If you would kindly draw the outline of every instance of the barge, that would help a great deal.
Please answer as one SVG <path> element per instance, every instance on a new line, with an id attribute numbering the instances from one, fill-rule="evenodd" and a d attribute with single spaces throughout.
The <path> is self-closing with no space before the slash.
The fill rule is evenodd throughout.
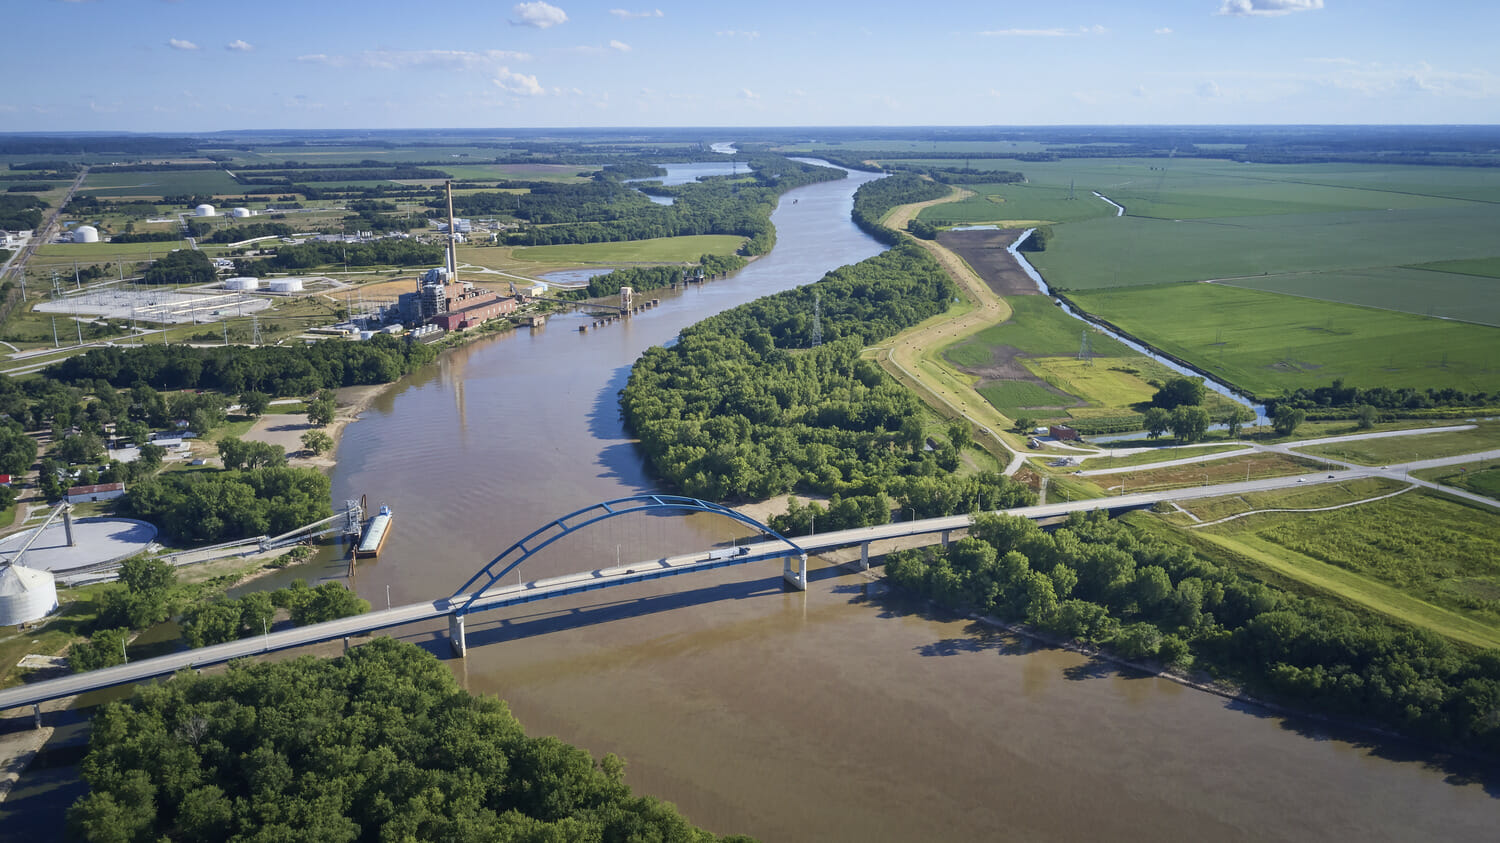
<path id="1" fill-rule="evenodd" d="M 370 519 L 363 532 L 360 540 L 354 551 L 355 559 L 376 557 L 382 548 L 390 532 L 393 513 L 389 506 L 382 505 L 378 513 Z"/>

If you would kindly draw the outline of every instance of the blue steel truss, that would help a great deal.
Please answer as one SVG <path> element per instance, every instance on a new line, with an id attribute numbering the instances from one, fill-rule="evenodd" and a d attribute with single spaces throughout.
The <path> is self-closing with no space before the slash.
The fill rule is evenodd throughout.
<path id="1" fill-rule="evenodd" d="M 794 553 L 805 554 L 798 545 L 757 520 L 721 505 L 689 497 L 665 495 L 638 495 L 594 504 L 561 517 L 536 530 L 511 546 L 483 567 L 457 590 L 451 599 L 469 595 L 464 603 L 453 610 L 454 614 L 465 615 L 476 599 L 531 556 L 563 537 L 603 520 L 639 512 L 667 509 L 723 515 L 750 526 L 788 545 Z M 482 579 L 485 583 L 479 588 L 470 588 Z"/>

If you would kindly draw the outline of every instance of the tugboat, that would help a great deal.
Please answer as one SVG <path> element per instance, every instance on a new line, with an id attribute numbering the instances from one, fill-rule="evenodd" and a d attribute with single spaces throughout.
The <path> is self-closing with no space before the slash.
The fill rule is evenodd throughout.
<path id="1" fill-rule="evenodd" d="M 382 548 L 390 531 L 393 513 L 390 507 L 383 504 L 376 515 L 370 519 L 354 552 L 355 559 L 376 557 Z"/>

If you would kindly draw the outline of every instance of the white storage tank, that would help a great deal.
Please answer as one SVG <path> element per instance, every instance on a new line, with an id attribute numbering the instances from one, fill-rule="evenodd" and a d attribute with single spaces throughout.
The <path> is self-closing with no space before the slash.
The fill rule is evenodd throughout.
<path id="1" fill-rule="evenodd" d="M 228 290 L 237 291 L 242 291 L 259 290 L 260 280 L 254 277 L 236 277 L 226 280 L 224 287 Z"/>
<path id="2" fill-rule="evenodd" d="M 75 229 L 73 233 L 73 243 L 95 243 L 99 242 L 99 234 L 98 229 L 92 226 L 84 225 Z"/>
<path id="3" fill-rule="evenodd" d="M 217 214 L 213 205 L 204 203 L 196 206 L 195 211 L 196 216 L 203 217 L 212 217 Z"/>
<path id="4" fill-rule="evenodd" d="M 302 279 L 273 279 L 269 281 L 269 289 L 273 292 L 287 293 L 300 292 L 304 289 Z"/>
<path id="5" fill-rule="evenodd" d="M 41 619 L 58 607 L 55 580 L 51 572 L 7 564 L 0 568 L 0 626 L 13 626 Z"/>
<path id="6" fill-rule="evenodd" d="M 236 218 L 247 218 L 253 216 L 253 213 L 250 209 L 242 207 L 236 207 L 231 210 L 231 215 Z"/>

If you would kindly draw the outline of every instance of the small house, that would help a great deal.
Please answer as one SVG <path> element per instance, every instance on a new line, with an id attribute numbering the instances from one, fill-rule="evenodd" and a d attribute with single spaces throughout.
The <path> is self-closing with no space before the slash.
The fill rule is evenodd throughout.
<path id="1" fill-rule="evenodd" d="M 1069 426 L 1065 425 L 1053 425 L 1049 427 L 1049 434 L 1055 439 L 1059 441 L 1080 441 L 1081 437 L 1077 431 Z"/>

